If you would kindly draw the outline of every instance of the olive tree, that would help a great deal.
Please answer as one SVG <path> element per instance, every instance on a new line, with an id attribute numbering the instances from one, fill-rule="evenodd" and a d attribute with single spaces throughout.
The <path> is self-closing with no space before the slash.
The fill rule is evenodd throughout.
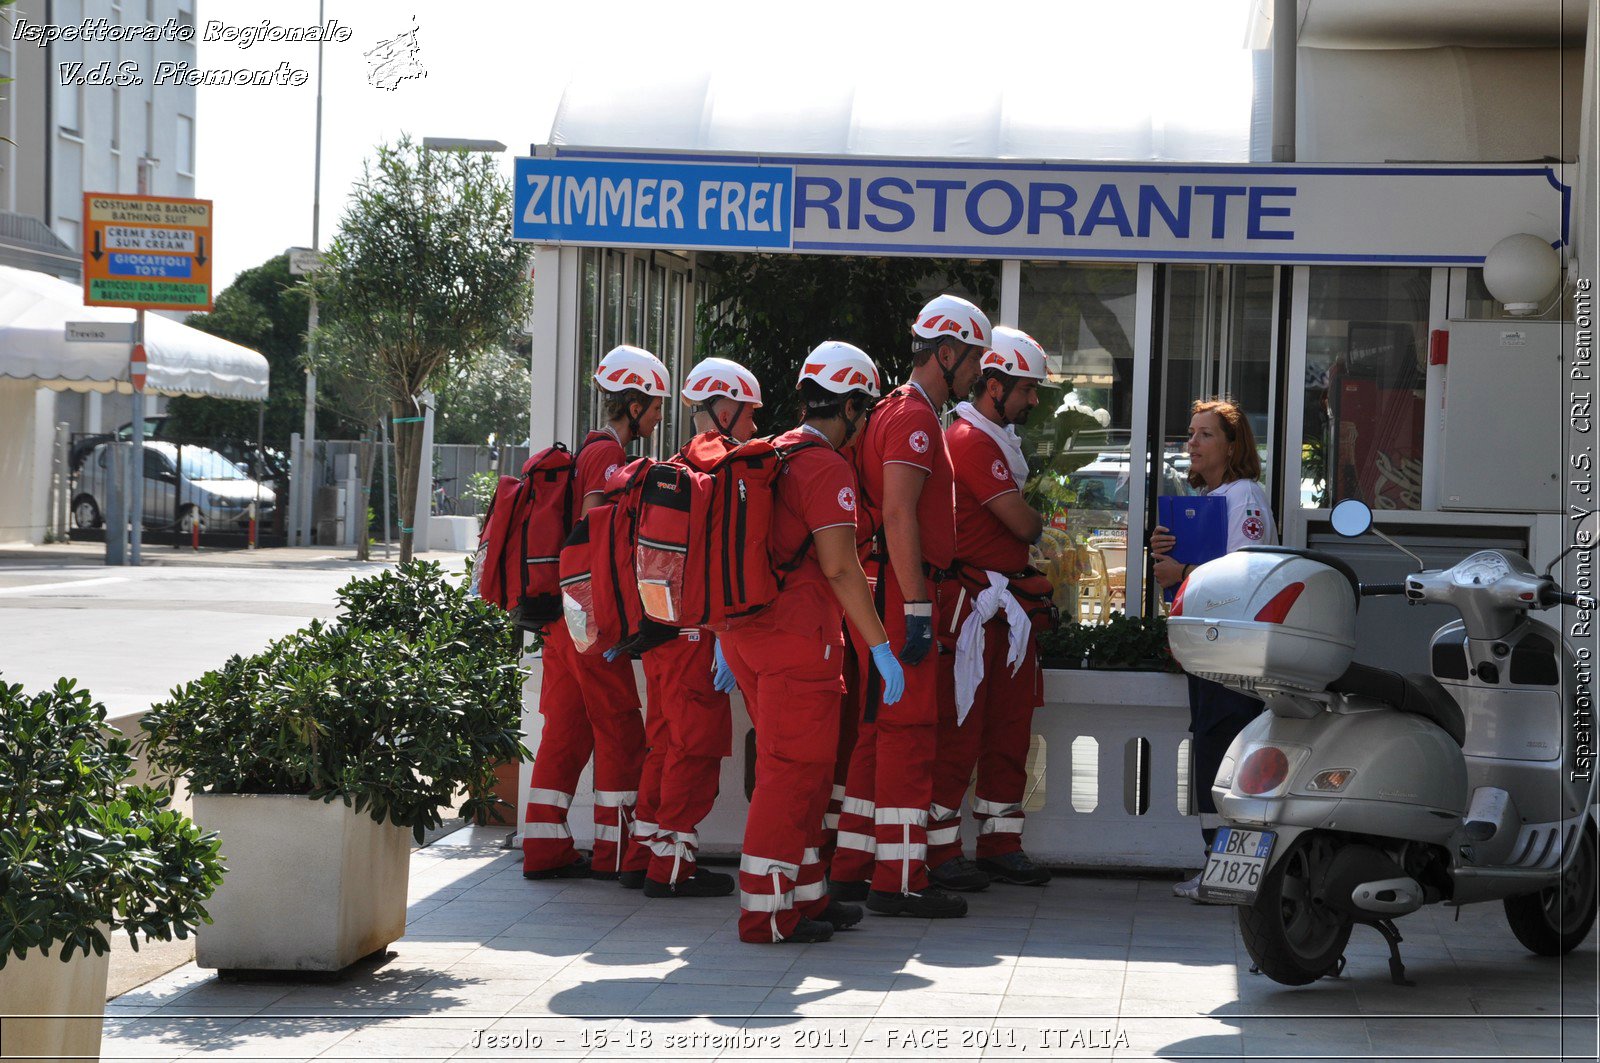
<path id="1" fill-rule="evenodd" d="M 380 145 L 355 186 L 315 282 L 336 324 L 318 332 L 318 361 L 347 376 L 364 375 L 381 395 L 393 420 L 400 514 L 415 512 L 422 439 L 422 392 L 484 351 L 504 348 L 526 318 L 531 298 L 530 249 L 511 240 L 512 192 L 489 156 L 458 151 L 429 151 L 404 136 L 394 145 Z M 413 531 L 402 517 L 401 561 L 410 560 L 414 551 Z"/>

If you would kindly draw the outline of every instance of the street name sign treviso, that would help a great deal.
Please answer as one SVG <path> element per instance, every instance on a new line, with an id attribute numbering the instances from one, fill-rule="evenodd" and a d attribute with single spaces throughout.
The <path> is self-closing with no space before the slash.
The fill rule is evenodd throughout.
<path id="1" fill-rule="evenodd" d="M 1568 239 L 1570 188 L 1567 167 L 1557 164 L 1212 164 L 872 158 L 603 150 L 560 146 L 515 161 L 513 238 L 542 244 L 868 255 L 954 255 L 993 258 L 1337 264 L 1475 265 L 1505 235 L 1527 231 L 1558 244 Z"/>
<path id="2" fill-rule="evenodd" d="M 212 203 L 208 200 L 100 193 L 84 193 L 82 252 L 85 305 L 175 310 L 208 311 L 212 308 Z"/>

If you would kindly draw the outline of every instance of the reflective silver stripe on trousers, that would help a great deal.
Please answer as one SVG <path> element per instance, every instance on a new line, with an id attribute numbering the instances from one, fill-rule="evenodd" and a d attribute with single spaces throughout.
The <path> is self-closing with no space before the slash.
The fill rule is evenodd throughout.
<path id="1" fill-rule="evenodd" d="M 925 861 L 926 855 L 926 845 L 918 843 L 880 844 L 877 849 L 877 858 L 880 862 L 899 861 L 911 862 L 916 861 Z"/>
<path id="2" fill-rule="evenodd" d="M 594 836 L 597 841 L 621 842 L 623 835 L 621 827 L 614 825 L 596 824 L 594 828 Z"/>
<path id="3" fill-rule="evenodd" d="M 593 793 L 595 805 L 602 807 L 616 807 L 632 805 L 637 801 L 637 791 L 601 791 L 597 790 Z"/>
<path id="4" fill-rule="evenodd" d="M 870 819 L 874 813 L 874 802 L 858 798 L 846 796 L 842 798 L 841 809 L 843 813 L 855 815 Z"/>
<path id="5" fill-rule="evenodd" d="M 955 843 L 959 838 L 959 826 L 940 827 L 927 830 L 927 844 L 932 845 L 946 845 Z"/>
<path id="6" fill-rule="evenodd" d="M 844 784 L 835 783 L 832 787 L 831 794 L 831 799 L 836 801 L 844 799 L 846 788 Z"/>
<path id="7" fill-rule="evenodd" d="M 983 816 L 1003 816 L 1020 813 L 1021 809 L 1020 803 L 1011 803 L 991 801 L 973 798 L 972 807 L 975 814 Z"/>
<path id="8" fill-rule="evenodd" d="M 984 819 L 979 826 L 979 836 L 997 833 L 1022 833 L 1025 820 L 1019 817 L 1001 817 Z"/>
<path id="9" fill-rule="evenodd" d="M 948 808 L 934 802 L 930 807 L 929 814 L 930 821 L 939 821 L 959 818 L 960 813 L 959 809 Z"/>
<path id="10" fill-rule="evenodd" d="M 535 838 L 564 838 L 569 840 L 572 836 L 569 826 L 565 823 L 552 823 L 530 822 L 523 825 L 524 837 Z"/>
<path id="11" fill-rule="evenodd" d="M 573 794 L 555 790 L 540 788 L 534 788 L 529 791 L 529 803 L 551 806 L 566 809 L 570 808 L 573 800 Z"/>
<path id="12" fill-rule="evenodd" d="M 770 912 L 774 913 L 791 909 L 792 905 L 790 898 L 787 894 L 758 894 L 740 891 L 740 905 L 745 911 L 760 912 Z"/>
<path id="13" fill-rule="evenodd" d="M 806 848 L 803 853 L 802 860 L 802 866 L 819 864 L 821 860 L 820 851 L 816 848 Z"/>
<path id="14" fill-rule="evenodd" d="M 867 853 L 874 853 L 876 846 L 876 840 L 874 836 L 840 830 L 837 835 L 836 842 L 837 848 L 854 850 Z"/>
<path id="15" fill-rule="evenodd" d="M 838 813 L 829 812 L 824 814 L 823 821 L 824 830 L 837 830 L 840 817 Z"/>
<path id="16" fill-rule="evenodd" d="M 826 893 L 826 883 L 820 880 L 816 882 L 796 886 L 793 892 L 793 897 L 796 902 L 804 902 L 820 899 Z"/>
<path id="17" fill-rule="evenodd" d="M 878 807 L 874 814 L 874 823 L 880 826 L 896 825 L 901 826 L 925 826 L 928 818 L 927 809 L 893 808 Z"/>
<path id="18" fill-rule="evenodd" d="M 792 880 L 798 874 L 798 867 L 793 864 L 769 858 L 746 854 L 741 856 L 740 865 L 741 872 L 756 875 L 766 875 L 780 872 Z"/>
<path id="19" fill-rule="evenodd" d="M 632 823 L 631 828 L 632 835 L 636 838 L 646 838 L 659 833 L 659 827 L 657 824 L 635 819 Z"/>

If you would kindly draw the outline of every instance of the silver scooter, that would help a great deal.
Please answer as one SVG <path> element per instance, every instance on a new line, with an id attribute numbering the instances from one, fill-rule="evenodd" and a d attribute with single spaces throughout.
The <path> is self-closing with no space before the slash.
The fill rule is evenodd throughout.
<path id="1" fill-rule="evenodd" d="M 1186 671 L 1262 698 L 1267 708 L 1232 742 L 1212 791 L 1222 820 L 1200 883 L 1201 899 L 1238 905 L 1240 933 L 1257 969 L 1281 984 L 1300 985 L 1343 972 L 1345 948 L 1355 923 L 1373 926 L 1388 941 L 1392 980 L 1407 985 L 1394 919 L 1428 904 L 1501 900 L 1514 936 L 1537 955 L 1563 955 L 1583 941 L 1597 918 L 1597 859 L 1592 632 L 1578 626 L 1579 646 L 1529 613 L 1561 604 L 1577 606 L 1578 625 L 1592 624 L 1593 599 L 1562 592 L 1547 572 L 1537 574 L 1525 558 L 1500 550 L 1478 551 L 1448 569 L 1416 572 L 1400 584 L 1362 585 L 1342 559 L 1314 551 L 1255 546 L 1198 566 L 1184 584 L 1167 623 L 1173 654 Z M 1434 632 L 1428 673 L 1409 675 L 1352 663 L 1358 598 L 1389 594 L 1453 607 L 1461 616 Z M 1410 554 L 1373 527 L 1370 509 L 1353 499 L 1334 507 L 1331 524 L 1344 537 L 1373 533 Z M 1592 519 L 1574 542 L 1594 544 Z"/>

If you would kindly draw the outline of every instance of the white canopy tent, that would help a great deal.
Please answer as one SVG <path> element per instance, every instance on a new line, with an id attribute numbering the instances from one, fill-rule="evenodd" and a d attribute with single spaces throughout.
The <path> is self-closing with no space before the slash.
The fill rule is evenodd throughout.
<path id="1" fill-rule="evenodd" d="M 55 413 L 55 390 L 130 394 L 129 348 L 126 344 L 70 342 L 64 338 L 67 322 L 129 323 L 135 315 L 130 309 L 85 307 L 80 286 L 36 271 L 0 266 L 0 542 L 42 542 L 49 525 L 49 494 Z M 264 355 L 155 314 L 146 314 L 147 393 L 264 401 L 268 394 L 269 370 Z"/>
<path id="2" fill-rule="evenodd" d="M 65 339 L 66 322 L 129 323 L 136 312 L 128 309 L 84 306 L 81 286 L 34 271 L 0 265 L 0 378 L 32 381 L 54 390 L 130 393 L 127 349 L 123 344 L 72 342 Z M 155 314 L 146 314 L 147 392 L 169 396 L 182 395 L 261 401 L 267 397 L 269 372 L 265 357 L 246 348 Z"/>

